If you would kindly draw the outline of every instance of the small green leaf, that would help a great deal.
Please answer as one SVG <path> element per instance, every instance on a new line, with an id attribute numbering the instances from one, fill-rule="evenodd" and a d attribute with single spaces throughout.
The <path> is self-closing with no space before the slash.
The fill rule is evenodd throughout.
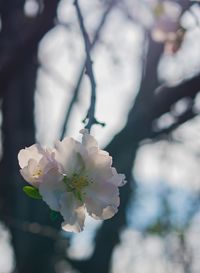
<path id="1" fill-rule="evenodd" d="M 36 199 L 42 199 L 42 197 L 39 192 L 37 188 L 30 186 L 24 186 L 23 189 L 24 193 L 31 198 Z"/>
<path id="2" fill-rule="evenodd" d="M 52 210 L 50 210 L 50 219 L 53 221 L 57 220 L 58 216 L 59 216 L 59 212 Z"/>

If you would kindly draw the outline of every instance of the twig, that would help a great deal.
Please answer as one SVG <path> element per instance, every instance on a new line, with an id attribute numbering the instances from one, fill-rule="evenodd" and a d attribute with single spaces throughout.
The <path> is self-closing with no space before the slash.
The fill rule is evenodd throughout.
<path id="1" fill-rule="evenodd" d="M 88 128 L 89 132 L 93 124 L 99 124 L 103 126 L 105 124 L 99 123 L 95 117 L 96 95 L 96 82 L 93 70 L 93 63 L 90 54 L 91 49 L 91 45 L 84 23 L 83 18 L 79 5 L 78 0 L 75 0 L 74 3 L 76 10 L 79 22 L 80 27 L 83 37 L 85 47 L 86 55 L 86 64 L 85 62 L 86 74 L 88 75 L 91 85 L 91 97 L 90 106 L 87 113 L 85 120 L 84 118 L 84 123 L 87 119 L 88 121 L 85 127 L 87 130 Z"/>
<path id="2" fill-rule="evenodd" d="M 73 92 L 74 95 L 73 95 L 69 104 L 68 110 L 67 110 L 64 122 L 63 127 L 61 134 L 61 139 L 63 139 L 67 131 L 67 125 L 74 105 L 77 100 L 79 93 L 80 87 L 83 77 L 85 69 L 86 64 L 86 60 L 84 60 L 84 62 L 82 66 L 81 67 L 78 79 Z M 102 16 L 102 17 L 95 33 L 91 47 L 90 49 L 91 51 L 99 39 L 100 34 L 103 27 L 110 12 L 113 7 L 116 0 L 112 0 L 108 6 L 108 7 Z"/>

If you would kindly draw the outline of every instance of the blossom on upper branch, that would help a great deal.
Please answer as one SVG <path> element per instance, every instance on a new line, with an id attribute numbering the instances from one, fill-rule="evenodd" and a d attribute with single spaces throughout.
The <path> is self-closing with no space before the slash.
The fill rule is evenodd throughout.
<path id="1" fill-rule="evenodd" d="M 60 212 L 64 219 L 62 226 L 65 231 L 79 232 L 83 230 L 86 212 L 93 218 L 103 220 L 111 218 L 118 211 L 119 201 L 119 187 L 125 184 L 125 176 L 117 173 L 116 169 L 112 165 L 112 157 L 105 151 L 99 149 L 97 142 L 94 137 L 89 134 L 87 130 L 82 130 L 82 142 L 79 142 L 72 138 L 66 137 L 61 141 L 57 141 L 55 147 L 52 151 L 43 149 L 40 145 L 34 145 L 21 151 L 18 156 L 21 169 L 21 173 L 26 181 L 32 185 L 37 187 L 42 198 L 52 210 Z"/>
<path id="2" fill-rule="evenodd" d="M 180 48 L 184 38 L 185 33 L 185 29 L 181 26 L 180 21 L 182 10 L 182 6 L 177 3 L 173 1 L 169 1 L 165 1 L 156 3 L 152 8 L 152 9 L 154 16 L 154 22 L 151 29 L 151 34 L 152 38 L 154 41 L 164 43 L 165 45 L 164 51 L 167 53 L 172 54 L 176 53 L 179 49 Z"/>
<path id="3" fill-rule="evenodd" d="M 173 38 L 177 31 L 180 27 L 179 19 L 180 19 L 182 9 L 180 5 L 179 4 L 172 1 L 162 1 L 164 2 L 159 2 L 155 4 L 152 8 L 152 9 L 154 16 L 154 22 L 152 28 L 152 36 L 154 40 L 160 42 L 164 42 L 169 39 Z"/>

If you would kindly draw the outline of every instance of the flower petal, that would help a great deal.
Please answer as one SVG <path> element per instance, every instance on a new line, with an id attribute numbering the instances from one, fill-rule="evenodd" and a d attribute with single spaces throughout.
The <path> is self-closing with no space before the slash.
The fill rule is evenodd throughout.
<path id="1" fill-rule="evenodd" d="M 43 176 L 43 181 L 39 186 L 39 191 L 42 196 L 42 198 L 48 205 L 52 210 L 58 211 L 60 210 L 60 206 L 59 201 L 64 191 L 66 190 L 64 182 L 62 181 L 63 177 L 56 169 L 51 169 L 50 171 Z"/>
<path id="2" fill-rule="evenodd" d="M 20 170 L 20 172 L 23 177 L 29 184 L 33 185 L 32 178 L 32 176 L 31 176 L 27 165 L 25 168 L 24 166 L 24 168 Z M 36 186 L 35 184 L 34 186 Z"/>
<path id="3" fill-rule="evenodd" d="M 77 233 L 82 231 L 84 226 L 85 216 L 85 209 L 82 203 L 75 199 L 73 193 L 64 193 L 61 198 L 60 201 L 60 205 L 61 207 L 60 212 L 63 217 L 65 221 L 62 224 L 62 228 L 66 231 L 72 232 L 76 232 Z"/>
<path id="4" fill-rule="evenodd" d="M 126 184 L 127 181 L 125 179 L 125 175 L 123 174 L 118 174 L 115 168 L 113 166 L 112 169 L 113 174 L 112 178 L 108 181 L 111 183 L 119 187 L 120 187 Z"/>
<path id="5" fill-rule="evenodd" d="M 98 149 L 98 144 L 95 138 L 91 135 L 89 133 L 87 129 L 83 129 L 79 132 L 83 135 L 82 138 L 82 143 L 89 151 L 90 149 L 94 150 Z"/>
<path id="6" fill-rule="evenodd" d="M 35 144 L 27 148 L 20 150 L 19 155 L 18 153 L 18 158 L 19 164 L 22 169 L 26 166 L 28 165 L 28 160 L 29 162 L 30 158 L 34 159 L 38 162 L 42 157 L 43 149 L 40 144 Z"/>
<path id="7" fill-rule="evenodd" d="M 55 159 L 63 166 L 63 173 L 64 173 L 69 176 L 75 171 L 76 171 L 82 167 L 79 156 L 77 156 L 79 152 L 80 149 L 81 151 L 81 144 L 77 141 L 72 138 L 65 137 L 62 141 L 57 141 L 55 145 L 56 147 Z"/>
<path id="8" fill-rule="evenodd" d="M 112 157 L 107 154 L 109 153 L 103 153 L 99 152 L 97 153 L 90 154 L 89 153 L 87 161 L 86 159 L 85 162 L 86 169 L 90 178 L 93 180 L 99 180 L 103 179 L 104 180 L 108 180 L 112 178 L 113 174 L 111 166 L 112 164 Z"/>
<path id="9" fill-rule="evenodd" d="M 20 171 L 21 174 L 26 181 L 30 184 L 37 188 L 38 188 L 38 187 L 40 180 L 40 179 L 33 176 L 34 172 L 37 172 L 37 168 L 38 164 L 37 164 L 36 160 L 32 159 L 29 159 L 27 166 L 26 166 L 22 169 Z"/>
<path id="10" fill-rule="evenodd" d="M 97 219 L 101 219 L 103 220 L 111 218 L 118 211 L 119 201 L 119 192 L 118 187 L 114 186 L 113 184 L 107 183 L 103 182 L 105 183 L 95 183 L 95 185 L 87 189 L 86 188 L 86 192 L 85 205 L 88 212 L 93 218 Z"/>

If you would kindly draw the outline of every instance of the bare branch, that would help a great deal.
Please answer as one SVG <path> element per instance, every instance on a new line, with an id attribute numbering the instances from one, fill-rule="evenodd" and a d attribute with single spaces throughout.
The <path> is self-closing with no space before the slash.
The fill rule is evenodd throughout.
<path id="1" fill-rule="evenodd" d="M 176 122 L 170 126 L 166 128 L 156 132 L 152 132 L 151 137 L 152 138 L 156 140 L 162 136 L 165 135 L 169 134 L 176 129 L 181 125 L 190 120 L 199 114 L 194 112 L 193 111 L 192 109 L 188 109 L 184 114 L 177 118 Z"/>
<path id="2" fill-rule="evenodd" d="M 88 34 L 85 27 L 83 18 L 79 5 L 78 0 L 75 0 L 74 3 L 76 10 L 79 22 L 80 27 L 82 34 L 84 42 L 86 54 L 86 67 L 85 65 L 86 70 L 86 74 L 88 75 L 91 85 L 91 97 L 90 106 L 87 113 L 86 117 L 84 121 L 86 121 L 88 118 L 88 121 L 85 127 L 87 130 L 88 128 L 89 132 L 93 124 L 102 124 L 96 120 L 95 116 L 96 96 L 96 82 L 93 70 L 93 62 L 90 55 L 91 47 L 91 45 Z"/>
<path id="3" fill-rule="evenodd" d="M 170 111 L 171 106 L 179 100 L 185 97 L 189 97 L 194 98 L 196 95 L 200 90 L 200 75 L 198 74 L 192 78 L 185 81 L 176 86 L 171 87 L 163 86 L 159 87 L 155 92 L 154 106 L 153 104 L 154 111 L 153 112 L 154 118 L 158 118 L 159 117 L 163 114 Z"/>
<path id="4" fill-rule="evenodd" d="M 67 131 L 67 127 L 70 116 L 74 105 L 77 102 L 79 93 L 80 87 L 83 77 L 87 60 L 84 60 L 84 62 L 82 66 L 81 67 L 77 82 L 73 91 L 73 95 L 69 104 L 68 110 L 67 110 L 64 122 L 63 127 L 61 134 L 61 138 L 62 140 Z M 98 41 L 101 32 L 110 12 L 114 6 L 116 0 L 112 0 L 109 4 L 101 19 L 94 36 L 93 41 L 91 44 L 91 49 L 89 50 L 92 50 Z"/>

